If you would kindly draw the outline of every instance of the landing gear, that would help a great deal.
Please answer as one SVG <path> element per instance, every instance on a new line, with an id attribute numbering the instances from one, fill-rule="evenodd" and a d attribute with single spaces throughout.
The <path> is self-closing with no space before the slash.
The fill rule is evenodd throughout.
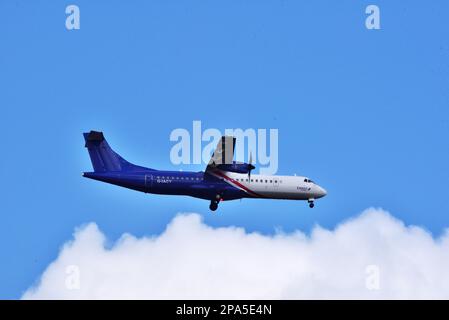
<path id="1" fill-rule="evenodd" d="M 211 211 L 216 211 L 218 207 L 218 202 L 214 200 L 212 200 L 209 207 Z"/>
<path id="2" fill-rule="evenodd" d="M 222 194 L 216 194 L 215 198 L 211 200 L 211 202 L 209 207 L 211 211 L 216 211 L 218 207 L 218 203 L 222 200 Z"/>
<path id="3" fill-rule="evenodd" d="M 315 207 L 314 206 L 314 199 L 309 199 L 308 201 L 310 209 L 311 208 Z"/>

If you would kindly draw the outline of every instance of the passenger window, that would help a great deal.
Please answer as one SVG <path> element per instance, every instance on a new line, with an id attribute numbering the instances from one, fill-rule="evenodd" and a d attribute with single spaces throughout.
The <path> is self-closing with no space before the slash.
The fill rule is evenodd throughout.
<path id="1" fill-rule="evenodd" d="M 270 183 L 272 183 L 272 180 L 270 180 Z"/>
<path id="2" fill-rule="evenodd" d="M 275 184 L 276 183 L 279 181 L 275 180 Z"/>

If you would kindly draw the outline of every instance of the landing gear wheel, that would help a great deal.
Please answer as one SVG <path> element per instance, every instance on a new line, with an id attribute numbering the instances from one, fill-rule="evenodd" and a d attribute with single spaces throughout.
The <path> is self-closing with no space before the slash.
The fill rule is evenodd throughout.
<path id="1" fill-rule="evenodd" d="M 313 208 L 315 205 L 313 202 L 313 200 L 316 200 L 312 198 L 311 198 L 308 200 L 307 201 L 309 204 L 309 208 Z"/>
<path id="2" fill-rule="evenodd" d="M 209 207 L 211 211 L 216 211 L 218 207 L 218 203 L 215 201 L 211 201 L 210 205 Z"/>

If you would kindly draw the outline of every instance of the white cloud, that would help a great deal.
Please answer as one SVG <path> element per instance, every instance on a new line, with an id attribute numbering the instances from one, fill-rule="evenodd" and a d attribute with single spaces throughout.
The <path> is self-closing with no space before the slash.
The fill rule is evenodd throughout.
<path id="1" fill-rule="evenodd" d="M 420 227 L 408 227 L 382 210 L 368 209 L 359 216 L 343 223 L 332 231 L 316 227 L 309 236 L 299 232 L 266 236 L 255 233 L 246 233 L 244 229 L 233 227 L 215 228 L 205 225 L 198 214 L 177 215 L 161 235 L 150 238 L 136 238 L 126 233 L 112 248 L 105 249 L 105 237 L 94 222 L 75 231 L 74 240 L 64 245 L 59 256 L 44 272 L 38 285 L 25 293 L 23 298 L 92 299 L 104 298 L 169 299 L 205 298 L 210 299 L 275 299 L 322 298 L 449 298 L 449 231 L 437 240 Z"/>

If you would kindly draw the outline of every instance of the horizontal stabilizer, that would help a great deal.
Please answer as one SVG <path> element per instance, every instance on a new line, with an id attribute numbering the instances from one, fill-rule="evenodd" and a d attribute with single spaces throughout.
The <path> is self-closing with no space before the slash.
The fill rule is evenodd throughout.
<path id="1" fill-rule="evenodd" d="M 90 133 L 84 133 L 85 141 L 86 139 L 86 145 L 84 146 L 88 147 L 88 143 L 90 142 L 94 143 L 97 142 L 98 144 L 103 141 L 105 140 L 103 133 L 104 132 L 92 131 L 88 132 Z"/>

